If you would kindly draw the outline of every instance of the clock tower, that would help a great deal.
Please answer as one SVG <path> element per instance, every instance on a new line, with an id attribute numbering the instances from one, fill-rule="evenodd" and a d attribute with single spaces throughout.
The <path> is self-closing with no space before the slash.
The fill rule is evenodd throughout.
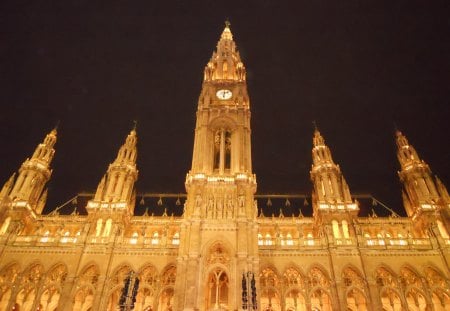
<path id="1" fill-rule="evenodd" d="M 192 164 L 186 178 L 187 199 L 185 205 L 178 259 L 178 268 L 177 275 L 186 277 L 178 277 L 175 290 L 177 294 L 175 301 L 179 310 L 200 310 L 239 309 L 241 305 L 241 289 L 242 273 L 247 272 L 258 271 L 257 230 L 256 218 L 257 210 L 254 195 L 256 188 L 256 178 L 252 171 L 251 161 L 250 118 L 250 104 L 247 91 L 245 66 L 242 62 L 231 32 L 228 21 L 213 54 L 204 71 L 204 78 L 198 104 Z"/>

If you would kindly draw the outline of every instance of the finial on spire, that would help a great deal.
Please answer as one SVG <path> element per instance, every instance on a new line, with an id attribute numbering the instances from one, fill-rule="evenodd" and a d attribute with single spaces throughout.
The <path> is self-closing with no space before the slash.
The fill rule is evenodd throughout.
<path id="1" fill-rule="evenodd" d="M 228 18 L 225 20 L 225 27 L 229 28 L 231 24 Z"/>
<path id="2" fill-rule="evenodd" d="M 137 122 L 137 120 L 133 120 L 133 131 L 136 131 L 137 127 L 138 120 Z"/>
<path id="3" fill-rule="evenodd" d="M 314 120 L 313 119 L 312 123 L 314 127 L 314 131 L 317 132 L 319 131 L 317 125 L 316 121 Z"/>

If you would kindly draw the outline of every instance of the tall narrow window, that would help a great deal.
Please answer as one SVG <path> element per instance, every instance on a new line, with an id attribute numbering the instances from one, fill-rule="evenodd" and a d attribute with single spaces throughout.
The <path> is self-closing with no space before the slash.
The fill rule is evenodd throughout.
<path id="1" fill-rule="evenodd" d="M 108 219 L 105 223 L 105 227 L 104 229 L 103 236 L 106 237 L 110 235 L 111 231 L 112 223 L 112 219 Z"/>
<path id="2" fill-rule="evenodd" d="M 207 288 L 208 292 L 208 298 L 207 304 L 208 306 L 207 310 L 228 310 L 228 278 L 226 274 L 223 270 L 218 269 L 210 273 L 208 280 Z"/>
<path id="3" fill-rule="evenodd" d="M 341 234 L 340 233 L 338 221 L 334 220 L 332 221 L 332 225 L 333 233 L 334 237 L 338 239 L 341 238 Z"/>
<path id="4" fill-rule="evenodd" d="M 226 131 L 225 134 L 225 149 L 224 151 L 225 155 L 224 168 L 228 170 L 231 168 L 231 133 L 228 131 Z"/>
<path id="5" fill-rule="evenodd" d="M 344 238 L 348 239 L 349 237 L 349 231 L 348 224 L 346 220 L 343 220 L 342 223 L 342 227 Z"/>
<path id="6" fill-rule="evenodd" d="M 221 175 L 226 171 L 224 170 L 229 170 L 231 166 L 231 132 L 224 129 L 220 129 L 215 132 L 214 137 L 214 163 L 213 167 L 215 171 L 218 171 Z"/>

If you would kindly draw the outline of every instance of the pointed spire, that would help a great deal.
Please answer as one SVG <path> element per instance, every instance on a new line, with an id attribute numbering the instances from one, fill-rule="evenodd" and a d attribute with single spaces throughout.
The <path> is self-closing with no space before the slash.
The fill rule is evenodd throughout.
<path id="1" fill-rule="evenodd" d="M 54 146 L 57 139 L 57 131 L 55 127 L 47 134 L 42 143 L 37 146 L 31 158 L 26 160 L 22 165 L 19 171 L 19 175 L 9 194 L 10 198 L 16 201 L 23 201 L 18 205 L 22 206 L 25 201 L 34 211 L 42 207 L 37 206 L 39 198 L 41 198 L 42 192 L 52 173 L 50 165 L 55 153 Z"/>
<path id="2" fill-rule="evenodd" d="M 230 25 L 231 25 L 229 21 L 227 19 L 225 22 L 225 27 L 221 35 L 221 40 L 233 40 L 233 37 L 230 29 Z"/>
<path id="3" fill-rule="evenodd" d="M 113 163 L 109 165 L 107 172 L 103 177 L 98 186 L 97 191 L 93 200 L 89 201 L 88 208 L 94 210 L 99 207 L 99 203 L 107 203 L 111 205 L 111 208 L 133 213 L 135 199 L 134 184 L 137 179 L 138 171 L 136 167 L 137 150 L 136 146 L 137 144 L 136 123 L 126 138 L 125 143 L 120 148 L 117 156 Z"/>
<path id="4" fill-rule="evenodd" d="M 398 129 L 396 132 L 396 143 L 398 148 L 397 155 L 399 161 L 402 169 L 405 169 L 412 166 L 412 165 L 416 165 L 425 164 L 419 157 L 414 147 L 410 145 L 406 136 L 401 133 Z"/>
<path id="5" fill-rule="evenodd" d="M 240 58 L 239 52 L 237 50 L 235 42 L 233 40 L 233 36 L 230 29 L 230 23 L 227 21 L 224 29 L 217 44 L 217 50 L 213 54 L 204 71 L 204 81 L 228 80 L 237 81 L 245 81 L 246 77 L 246 73 L 245 68 Z"/>

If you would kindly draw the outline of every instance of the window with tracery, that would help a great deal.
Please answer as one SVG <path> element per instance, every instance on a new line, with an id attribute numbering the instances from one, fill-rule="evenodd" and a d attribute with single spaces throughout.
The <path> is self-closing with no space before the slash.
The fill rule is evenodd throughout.
<path id="1" fill-rule="evenodd" d="M 319 288 L 320 289 L 318 289 L 311 293 L 310 297 L 311 305 L 311 309 L 313 310 L 328 311 L 332 311 L 332 306 L 331 299 L 327 291 L 324 290 Z"/>
<path id="2" fill-rule="evenodd" d="M 159 288 L 159 277 L 158 272 L 154 266 L 151 265 L 147 266 L 140 272 L 138 277 L 140 281 L 139 285 L 139 289 L 136 297 L 136 301 L 134 311 L 140 311 L 148 309 L 151 310 L 155 303 L 156 298 L 156 294 Z"/>
<path id="3" fill-rule="evenodd" d="M 214 137 L 214 164 L 213 168 L 221 173 L 223 173 L 231 168 L 231 131 L 224 129 L 220 129 L 215 132 Z"/>
<path id="4" fill-rule="evenodd" d="M 73 311 L 78 311 L 91 310 L 94 299 L 94 295 L 98 282 L 99 274 L 99 270 L 97 266 L 91 265 L 83 270 L 79 277 L 77 285 L 78 290 L 76 292 L 74 298 L 74 304 Z"/>
<path id="5" fill-rule="evenodd" d="M 24 310 L 29 311 L 32 307 L 37 295 L 38 289 L 38 285 L 43 276 L 44 270 L 41 264 L 34 264 L 26 269 L 23 275 L 20 288 L 15 300 L 16 305 L 20 310 Z"/>
<path id="6" fill-rule="evenodd" d="M 111 291 L 107 306 L 107 311 L 116 311 L 119 301 L 121 293 L 121 291 L 124 285 L 124 280 L 130 275 L 131 269 L 129 266 L 122 266 L 114 273 L 109 283 L 109 288 L 113 291 Z"/>
<path id="7" fill-rule="evenodd" d="M 16 263 L 14 263 L 4 268 L 0 273 L 0 311 L 6 311 L 9 302 L 12 294 L 11 290 L 15 283 L 18 278 L 18 275 L 20 270 L 20 266 Z"/>
<path id="8" fill-rule="evenodd" d="M 300 288 L 304 288 L 304 283 L 301 275 L 297 269 L 291 267 L 287 269 L 283 275 L 283 278 L 285 286 L 289 287 L 293 286 L 297 286 Z"/>
<path id="9" fill-rule="evenodd" d="M 227 310 L 228 308 L 229 281 L 227 273 L 219 268 L 212 271 L 209 275 L 207 285 L 207 310 L 213 309 L 216 310 Z"/>
<path id="10" fill-rule="evenodd" d="M 450 298 L 448 293 L 450 292 L 450 281 L 445 278 L 440 272 L 435 269 L 431 267 L 427 267 L 425 270 L 425 277 L 428 283 L 428 287 L 432 289 L 433 293 L 432 294 L 432 303 L 435 310 L 446 310 L 450 309 Z"/>

